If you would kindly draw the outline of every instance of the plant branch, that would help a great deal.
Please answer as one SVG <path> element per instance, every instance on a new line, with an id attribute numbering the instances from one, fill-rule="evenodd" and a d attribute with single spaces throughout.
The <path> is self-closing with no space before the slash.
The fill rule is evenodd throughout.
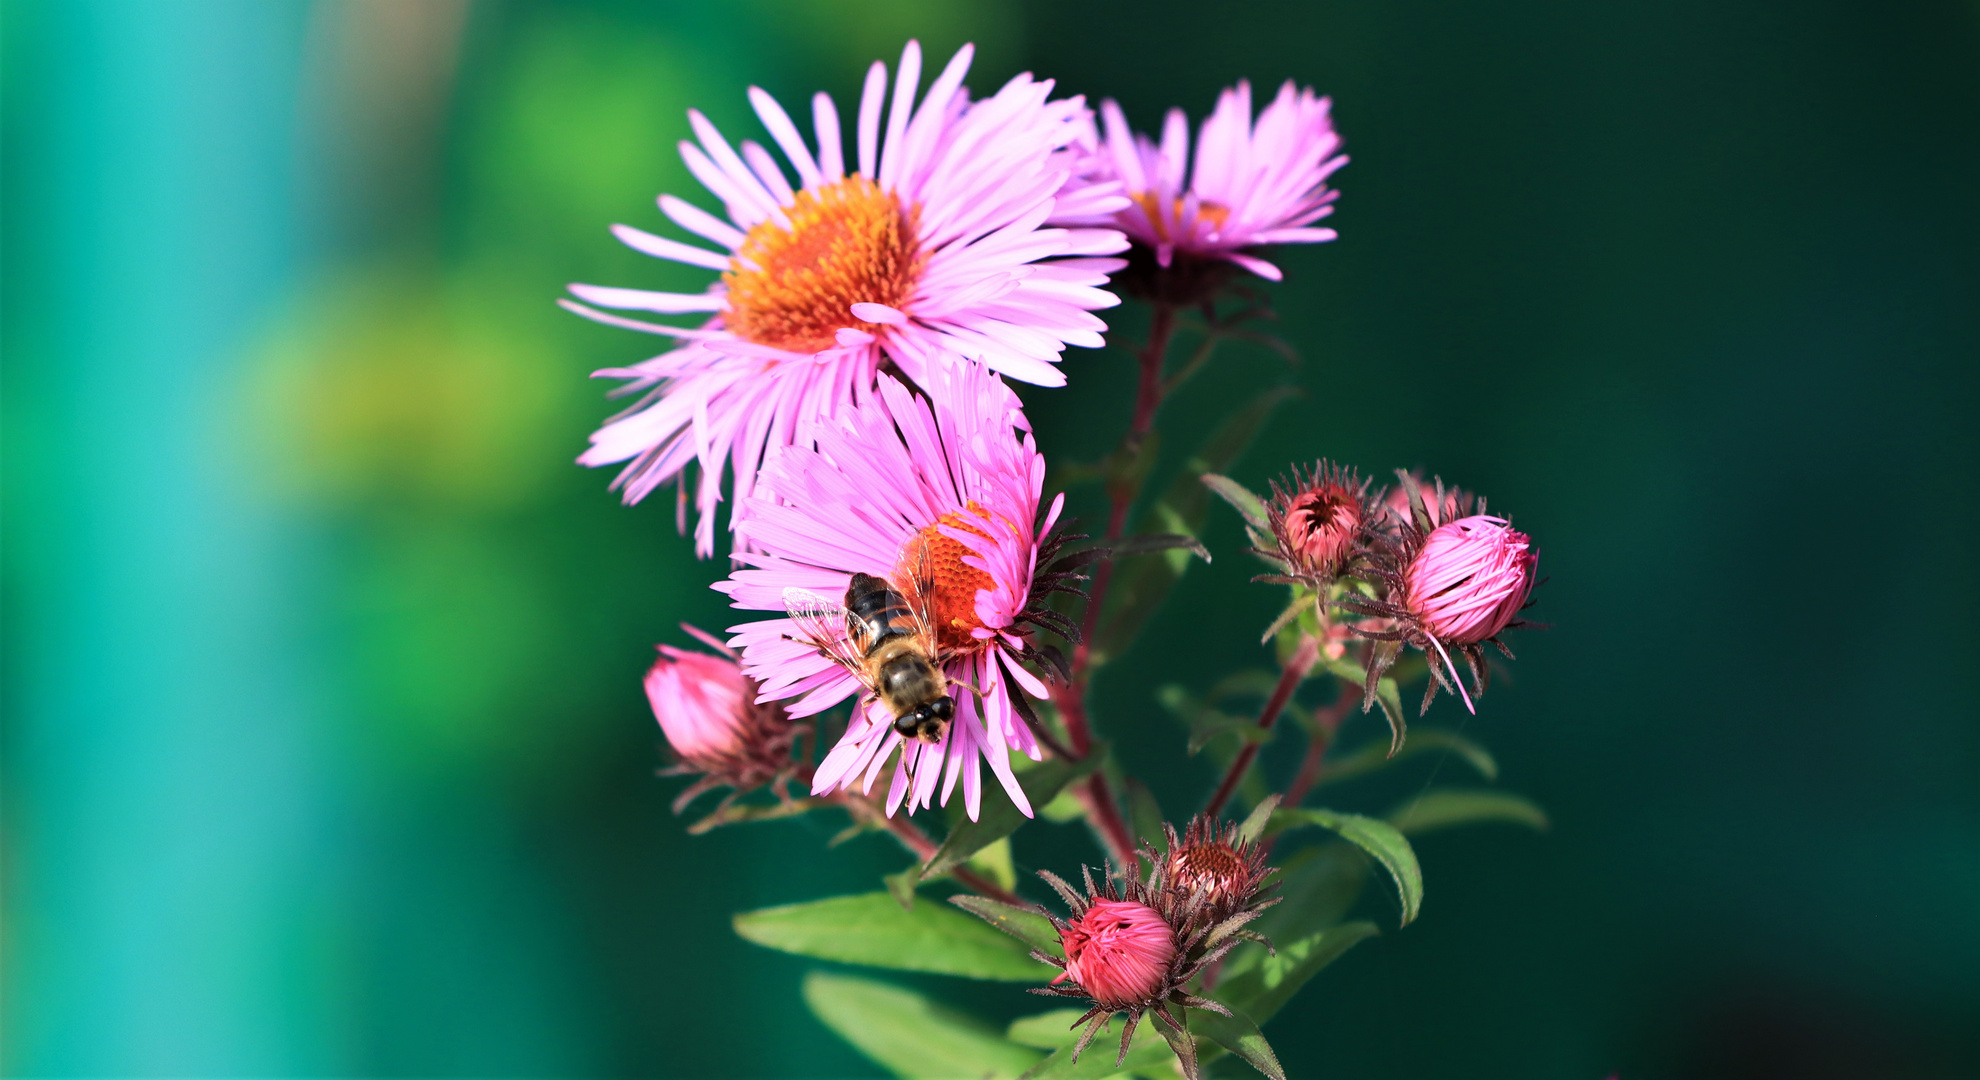
<path id="1" fill-rule="evenodd" d="M 1091 679 L 1092 646 L 1114 568 L 1114 560 L 1103 560 L 1095 570 L 1080 628 L 1081 637 L 1072 654 L 1070 679 L 1053 692 L 1072 752 L 1083 759 L 1092 749 L 1092 735 L 1084 698 Z M 1137 392 L 1129 428 L 1122 438 L 1118 461 L 1132 461 L 1150 432 L 1164 394 L 1163 371 L 1177 316 L 1171 304 L 1158 302 L 1153 305 L 1149 338 L 1140 352 Z M 1135 843 L 1104 773 L 1097 770 L 1076 788 L 1075 795 L 1111 858 L 1124 868 L 1133 865 Z M 1128 515 L 1141 490 L 1142 471 L 1133 469 L 1131 478 L 1110 486 L 1111 505 L 1104 543 L 1112 544 L 1124 534 Z"/>
<path id="2" fill-rule="evenodd" d="M 1270 731 L 1297 688 L 1317 661 L 1320 647 L 1317 639 L 1304 635 L 1292 656 L 1287 659 L 1281 677 L 1260 713 L 1258 724 L 1259 731 Z M 1255 758 L 1261 743 L 1248 741 L 1239 751 L 1205 809 L 1207 815 L 1214 818 L 1222 811 Z"/>

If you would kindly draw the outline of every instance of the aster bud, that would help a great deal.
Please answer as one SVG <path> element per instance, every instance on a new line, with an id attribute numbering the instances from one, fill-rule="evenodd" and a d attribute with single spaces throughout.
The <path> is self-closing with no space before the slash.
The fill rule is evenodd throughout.
<path id="1" fill-rule="evenodd" d="M 1220 823 L 1206 815 L 1196 816 L 1179 839 L 1172 826 L 1166 826 L 1167 848 L 1158 861 L 1165 885 L 1185 898 L 1198 898 L 1206 918 L 1215 923 L 1243 911 L 1261 909 L 1277 900 L 1258 901 L 1261 883 L 1268 871 L 1261 846 L 1244 838 L 1237 823 Z"/>
<path id="2" fill-rule="evenodd" d="M 1379 680 L 1406 643 L 1430 654 L 1431 677 L 1421 707 L 1425 712 L 1440 687 L 1460 696 L 1473 712 L 1472 698 L 1485 692 L 1489 675 L 1481 645 L 1490 642 L 1509 660 L 1513 654 L 1498 635 L 1504 630 L 1535 625 L 1517 617 L 1533 591 L 1537 556 L 1527 535 L 1514 530 L 1507 519 L 1486 514 L 1484 501 L 1436 482 L 1433 488 L 1412 474 L 1398 471 L 1404 508 L 1396 513 L 1393 529 L 1377 536 L 1366 571 L 1356 572 L 1376 586 L 1376 597 L 1348 593 L 1336 600 L 1336 606 L 1369 619 L 1353 627 L 1358 636 L 1377 642 L 1365 681 L 1364 712 L 1372 706 Z M 1471 672 L 1473 689 L 1466 691 L 1451 654 L 1463 656 Z M 1399 725 L 1395 732 L 1398 747 L 1402 734 Z"/>
<path id="3" fill-rule="evenodd" d="M 1368 528 L 1379 518 L 1376 507 L 1368 498 L 1367 483 L 1351 471 L 1322 459 L 1308 472 L 1295 465 L 1289 482 L 1272 481 L 1272 497 L 1265 506 L 1279 561 L 1285 564 L 1290 575 L 1316 587 L 1324 587 L 1352 562 Z"/>
<path id="4" fill-rule="evenodd" d="M 1144 1017 L 1152 1018 L 1176 1052 L 1185 1077 L 1194 1080 L 1200 1075 L 1183 1010 L 1192 1008 L 1232 1015 L 1224 1005 L 1190 992 L 1186 986 L 1241 942 L 1263 940 L 1244 928 L 1268 903 L 1252 903 L 1263 874 L 1262 857 L 1231 835 L 1220 835 L 1206 820 L 1188 830 L 1200 848 L 1182 860 L 1186 873 L 1198 873 L 1185 888 L 1172 885 L 1166 865 L 1189 846 L 1178 842 L 1174 828 L 1165 826 L 1171 858 L 1166 860 L 1143 848 L 1152 867 L 1145 880 L 1110 869 L 1097 887 L 1090 870 L 1085 873 L 1083 893 L 1047 870 L 1038 873 L 1069 906 L 1069 918 L 1048 917 L 1060 935 L 1064 958 L 1034 950 L 1033 956 L 1062 970 L 1049 986 L 1032 988 L 1032 993 L 1087 999 L 1094 1004 L 1072 1026 L 1087 1025 L 1073 1047 L 1074 1061 L 1115 1012 L 1127 1012 L 1116 1064 L 1124 1060 L 1134 1032 Z M 1202 843 L 1222 846 L 1235 871 Z M 1223 887 L 1226 905 L 1212 904 L 1210 896 L 1217 887 Z"/>
<path id="5" fill-rule="evenodd" d="M 1404 573 L 1406 605 L 1428 632 L 1446 643 L 1470 644 L 1492 638 L 1512 622 L 1531 592 L 1537 559 L 1527 535 L 1513 530 L 1506 520 L 1481 514 L 1446 522 L 1430 533 Z"/>
<path id="6" fill-rule="evenodd" d="M 1083 915 L 1070 921 L 1060 933 L 1067 965 L 1055 982 L 1074 979 L 1094 1001 L 1119 1010 L 1149 1001 L 1160 989 L 1176 952 L 1174 930 L 1158 911 L 1147 905 L 1131 901 L 1099 901 L 1092 904 Z"/>
<path id="7" fill-rule="evenodd" d="M 721 651 L 719 656 L 664 645 L 658 646 L 660 655 L 645 677 L 644 686 L 656 718 L 679 762 L 667 772 L 676 775 L 701 774 L 701 778 L 675 799 L 674 810 L 679 814 L 698 794 L 718 786 L 731 787 L 737 795 L 790 775 L 793 765 L 790 751 L 798 726 L 777 703 L 758 704 L 759 687 L 743 672 L 734 652 L 715 637 L 684 623 L 686 632 Z"/>

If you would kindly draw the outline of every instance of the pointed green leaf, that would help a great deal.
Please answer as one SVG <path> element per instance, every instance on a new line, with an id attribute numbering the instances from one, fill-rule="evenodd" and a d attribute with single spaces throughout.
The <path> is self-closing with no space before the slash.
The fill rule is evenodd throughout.
<path id="1" fill-rule="evenodd" d="M 1142 533 L 1121 538 L 1110 545 L 1113 558 L 1122 558 L 1151 552 L 1181 549 L 1197 555 L 1207 563 L 1213 561 L 1210 552 L 1194 536 L 1172 533 Z"/>
<path id="2" fill-rule="evenodd" d="M 1190 1026 L 1233 1054 L 1237 1055 L 1272 1080 L 1285 1080 L 1285 1073 L 1269 1043 L 1253 1022 L 1241 1012 L 1234 1010 L 1234 1015 L 1227 1017 L 1208 1011 L 1199 1011 L 1191 1017 Z"/>
<path id="3" fill-rule="evenodd" d="M 1402 905 L 1401 925 L 1406 925 L 1416 917 L 1422 900 L 1423 886 L 1420 866 L 1408 841 L 1393 825 L 1377 819 L 1314 808 L 1282 810 L 1274 815 L 1272 825 L 1276 830 L 1310 824 L 1327 828 L 1359 847 L 1387 869 L 1397 883 Z"/>
<path id="4" fill-rule="evenodd" d="M 983 897 L 963 894 L 950 897 L 950 902 L 1031 947 L 1052 955 L 1062 955 L 1060 935 L 1047 918 L 1035 911 L 1017 907 Z"/>
<path id="5" fill-rule="evenodd" d="M 1027 946 L 976 919 L 943 904 L 921 903 L 906 911 L 889 892 L 872 892 L 739 913 L 732 918 L 736 932 L 745 939 L 781 951 L 853 964 L 998 981 L 1037 982 L 1050 978 L 1054 970 L 1030 958 Z"/>
<path id="6" fill-rule="evenodd" d="M 902 1080 L 953 1080 L 962 1076 L 977 1080 L 1012 1080 L 1042 1060 L 1037 1050 L 1016 1044 L 975 1019 L 933 1003 L 921 994 L 873 980 L 814 971 L 807 975 L 802 986 L 805 1002 L 823 1023 L 860 1052 Z"/>
<path id="7" fill-rule="evenodd" d="M 922 871 L 924 877 L 932 877 L 949 872 L 982 849 L 1010 835 L 1029 820 L 997 785 L 990 785 L 983 797 L 979 819 L 959 821 Z M 1105 755 L 1097 748 L 1079 763 L 1056 758 L 1034 766 L 1018 776 L 1019 783 L 1032 807 L 1042 808 L 1050 804 L 1066 785 L 1090 773 L 1100 765 Z"/>
<path id="8" fill-rule="evenodd" d="M 1280 795 L 1274 794 L 1263 799 L 1239 827 L 1239 840 L 1247 843 L 1255 841 L 1261 836 L 1280 800 Z"/>
<path id="9" fill-rule="evenodd" d="M 1393 758 L 1388 756 L 1388 746 L 1375 741 L 1366 742 L 1351 752 L 1326 759 L 1319 783 L 1323 785 L 1364 775 L 1378 770 L 1390 764 L 1427 751 L 1447 751 L 1457 756 L 1489 781 L 1497 778 L 1498 768 L 1493 757 L 1484 747 L 1454 731 L 1434 728 L 1419 728 Z"/>
<path id="10" fill-rule="evenodd" d="M 1312 978 L 1358 942 L 1380 934 L 1374 924 L 1366 921 L 1356 921 L 1327 929 L 1302 939 L 1278 945 L 1276 955 L 1268 955 L 1250 970 L 1227 979 L 1216 988 L 1215 997 L 1262 1023 L 1268 1021 Z"/>
<path id="11" fill-rule="evenodd" d="M 1458 825 L 1488 822 L 1503 822 L 1524 825 L 1544 832 L 1549 826 L 1548 818 L 1538 805 L 1519 795 L 1491 790 L 1448 788 L 1432 788 L 1419 796 L 1398 806 L 1389 816 L 1389 821 L 1404 834 L 1413 835 Z"/>
<path id="12" fill-rule="evenodd" d="M 1206 473 L 1201 476 L 1201 482 L 1211 491 L 1228 503 L 1242 515 L 1246 523 L 1259 530 L 1269 529 L 1269 519 L 1265 503 L 1260 497 L 1233 479 L 1214 473 Z"/>
<path id="13" fill-rule="evenodd" d="M 882 876 L 889 893 L 903 909 L 910 910 L 914 907 L 917 889 L 921 881 L 919 866 L 914 865 L 898 873 Z"/>

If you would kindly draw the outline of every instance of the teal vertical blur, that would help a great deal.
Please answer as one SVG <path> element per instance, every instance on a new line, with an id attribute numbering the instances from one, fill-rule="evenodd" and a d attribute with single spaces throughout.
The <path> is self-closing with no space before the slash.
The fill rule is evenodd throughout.
<path id="1" fill-rule="evenodd" d="M 8 194 L 35 193 L 33 213 L 11 198 L 8 209 L 9 587 L 8 1067 L 32 1073 L 297 1072 L 328 1060 L 308 933 L 322 873 L 325 767 L 316 752 L 318 713 L 293 607 L 299 537 L 293 523 L 240 490 L 242 462 L 229 446 L 231 393 L 254 333 L 296 273 L 293 208 L 299 7 L 246 1 L 180 5 L 89 2 L 9 10 L 9 32 L 39 47 L 31 58 L 12 40 L 9 61 L 33 63 L 36 84 L 9 86 Z"/>

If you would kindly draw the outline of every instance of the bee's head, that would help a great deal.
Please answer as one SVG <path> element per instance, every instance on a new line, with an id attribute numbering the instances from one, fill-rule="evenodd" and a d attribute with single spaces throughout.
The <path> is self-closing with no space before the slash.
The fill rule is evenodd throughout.
<path id="1" fill-rule="evenodd" d="M 932 745 L 940 742 L 946 733 L 955 713 L 954 699 L 946 694 L 934 700 L 920 705 L 898 717 L 893 727 L 901 736 Z"/>

